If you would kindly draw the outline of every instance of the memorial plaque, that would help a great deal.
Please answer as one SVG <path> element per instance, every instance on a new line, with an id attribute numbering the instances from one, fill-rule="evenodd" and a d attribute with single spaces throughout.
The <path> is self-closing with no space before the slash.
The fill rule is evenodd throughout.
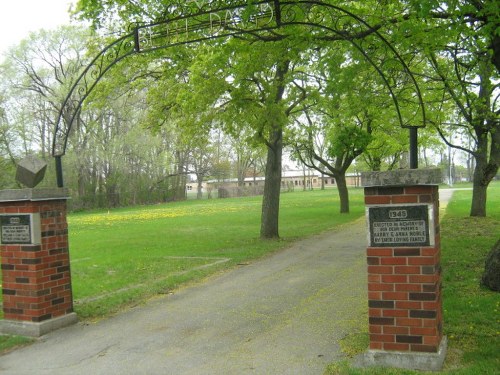
<path id="1" fill-rule="evenodd" d="M 432 205 L 386 205 L 382 206 L 367 206 L 369 230 L 369 246 L 374 247 L 409 247 L 434 246 L 434 239 L 432 217 L 432 213 L 433 209 Z"/>
<path id="2" fill-rule="evenodd" d="M 0 228 L 1 244 L 33 244 L 40 243 L 40 222 L 38 214 L 15 214 L 11 215 L 0 215 Z"/>

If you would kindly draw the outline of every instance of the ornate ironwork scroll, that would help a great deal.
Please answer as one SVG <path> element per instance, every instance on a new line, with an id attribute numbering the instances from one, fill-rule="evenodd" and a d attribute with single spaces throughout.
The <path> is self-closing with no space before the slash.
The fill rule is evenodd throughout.
<path id="1" fill-rule="evenodd" d="M 343 41 L 351 44 L 373 67 L 380 76 L 389 93 L 392 98 L 400 125 L 406 127 L 414 125 L 425 126 L 425 111 L 421 93 L 416 81 L 404 60 L 380 32 L 355 14 L 346 9 L 320 1 L 292 1 L 272 0 L 254 1 L 232 0 L 177 0 L 171 2 L 166 8 L 161 21 L 144 25 L 137 25 L 131 32 L 106 47 L 86 68 L 72 87 L 66 98 L 59 114 L 54 135 L 53 152 L 58 164 L 58 184 L 62 186 L 62 171 L 60 171 L 60 157 L 65 154 L 69 134 L 73 123 L 84 101 L 102 77 L 114 64 L 135 53 L 145 53 L 175 46 L 241 35 L 270 40 L 279 36 L 286 37 L 287 27 L 300 26 L 307 27 L 311 38 L 326 41 Z M 400 108 L 396 93 L 401 82 L 410 82 L 414 88 L 414 96 L 419 113 L 415 113 L 405 120 Z M 388 67 L 398 74 L 386 75 Z M 377 40 L 376 51 L 373 44 Z"/>
<path id="2" fill-rule="evenodd" d="M 184 9 L 188 13 L 177 17 L 171 17 L 166 21 L 148 25 L 144 25 L 136 27 L 136 51 L 141 52 L 147 52 L 182 44 L 199 42 L 207 40 L 226 37 L 255 32 L 262 32 L 267 29 L 273 29 L 278 27 L 277 19 L 273 3 L 268 1 L 248 6 L 242 2 L 233 2 L 239 4 L 228 6 L 220 7 L 215 10 L 207 9 L 207 2 L 193 1 L 199 5 L 198 13 L 190 14 L 190 2 L 177 7 L 169 12 L 170 16 Z M 223 3 L 221 0 L 215 3 Z"/>

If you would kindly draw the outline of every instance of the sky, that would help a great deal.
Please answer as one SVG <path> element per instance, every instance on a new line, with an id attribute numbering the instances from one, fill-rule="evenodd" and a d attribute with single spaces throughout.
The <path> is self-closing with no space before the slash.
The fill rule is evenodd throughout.
<path id="1" fill-rule="evenodd" d="M 37 31 L 40 29 L 52 30 L 63 24 L 69 24 L 70 20 L 68 10 L 70 6 L 76 0 L 0 0 L 0 54 L 3 54 L 10 47 L 17 44 L 23 39 L 27 38 L 30 32 Z"/>

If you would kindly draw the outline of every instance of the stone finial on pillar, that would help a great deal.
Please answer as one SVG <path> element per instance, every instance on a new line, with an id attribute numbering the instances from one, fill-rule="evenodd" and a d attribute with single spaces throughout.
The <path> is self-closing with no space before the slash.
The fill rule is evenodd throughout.
<path id="1" fill-rule="evenodd" d="M 43 180 L 47 166 L 48 164 L 32 156 L 29 156 L 17 163 L 16 180 L 29 188 L 33 188 L 39 184 Z"/>

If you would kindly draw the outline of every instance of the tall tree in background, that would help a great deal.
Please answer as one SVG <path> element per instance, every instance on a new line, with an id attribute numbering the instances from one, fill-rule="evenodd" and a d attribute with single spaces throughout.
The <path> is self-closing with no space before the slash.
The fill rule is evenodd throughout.
<path id="1" fill-rule="evenodd" d="M 12 147 L 15 143 L 14 136 L 11 132 L 11 128 L 7 114 L 4 108 L 4 98 L 0 91 L 0 170 L 2 170 L 0 177 L 0 189 L 11 188 L 15 186 L 13 179 L 15 171 L 15 156 Z"/>
<path id="2" fill-rule="evenodd" d="M 9 50 L 5 60 L 0 67 L 0 74 L 5 94 L 4 107 L 11 126 L 11 130 L 17 133 L 17 139 L 22 142 L 16 147 L 16 157 L 20 157 L 24 154 L 35 153 L 46 160 L 50 154 L 52 143 L 52 132 L 57 114 L 62 105 L 64 93 L 81 69 L 87 62 L 84 54 L 88 31 L 74 27 L 63 26 L 53 31 L 42 30 L 32 34 L 17 46 Z M 63 112 L 68 113 L 69 107 Z"/>
<path id="3" fill-rule="evenodd" d="M 371 140 L 371 136 L 369 132 L 371 119 L 363 119 L 359 115 L 357 119 L 342 120 L 340 116 L 329 117 L 323 116 L 316 118 L 315 121 L 306 113 L 307 125 L 303 124 L 299 125 L 303 128 L 303 139 L 299 138 L 296 143 L 294 155 L 309 169 L 314 169 L 325 175 L 335 178 L 338 190 L 340 202 L 340 213 L 349 213 L 349 195 L 347 187 L 346 174 L 348 169 L 356 157 L 362 154 L 366 149 Z M 314 142 L 313 134 L 320 134 L 319 138 L 325 142 L 324 146 Z"/>
<path id="4" fill-rule="evenodd" d="M 440 90 L 443 104 L 429 103 L 443 106 L 442 116 L 433 118 L 434 124 L 448 146 L 467 152 L 475 158 L 475 166 L 473 180 L 473 194 L 470 216 L 486 216 L 487 188 L 492 179 L 497 175 L 500 164 L 500 103 L 498 99 L 500 92 L 498 81 L 500 77 L 500 9 L 498 1 L 485 0 L 467 1 L 426 1 L 410 1 L 417 15 L 407 22 L 411 25 L 406 31 L 408 37 L 427 58 L 431 71 L 428 78 L 429 89 L 436 92 Z M 451 135 L 463 132 L 469 134 L 474 141 L 470 147 L 464 144 L 458 144 Z"/>
<path id="5" fill-rule="evenodd" d="M 259 162 L 261 160 L 265 157 L 265 149 L 262 144 L 259 143 L 254 140 L 251 133 L 246 134 L 244 128 L 240 133 L 232 135 L 229 140 L 233 153 L 233 158 L 239 187 L 243 187 L 244 185 L 245 178 L 252 176 L 255 182 L 257 176 L 261 175 L 263 171 Z"/>
<path id="6" fill-rule="evenodd" d="M 291 120 L 290 116 L 307 94 L 307 89 L 297 85 L 294 76 L 300 71 L 299 66 L 305 66 L 303 41 L 292 38 L 285 41 L 252 45 L 246 41 L 232 39 L 210 48 L 200 48 L 205 52 L 198 54 L 196 60 L 189 70 L 191 78 L 188 85 L 183 86 L 182 90 L 192 93 L 189 101 L 178 102 L 183 114 L 195 112 L 202 113 L 210 110 L 218 116 L 219 122 L 225 131 L 234 135 L 241 133 L 241 126 L 246 126 L 246 133 L 251 133 L 253 140 L 267 146 L 266 181 L 262 206 L 261 231 L 261 238 L 279 238 L 278 222 L 281 181 L 281 169 L 284 140 L 284 129 Z"/>

